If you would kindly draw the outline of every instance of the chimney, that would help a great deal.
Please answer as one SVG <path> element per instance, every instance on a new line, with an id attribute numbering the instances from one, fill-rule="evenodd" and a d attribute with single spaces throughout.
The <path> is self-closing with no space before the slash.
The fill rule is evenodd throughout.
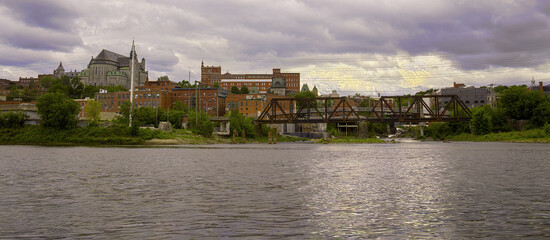
<path id="1" fill-rule="evenodd" d="M 539 82 L 539 89 L 541 94 L 544 95 L 543 82 Z"/>

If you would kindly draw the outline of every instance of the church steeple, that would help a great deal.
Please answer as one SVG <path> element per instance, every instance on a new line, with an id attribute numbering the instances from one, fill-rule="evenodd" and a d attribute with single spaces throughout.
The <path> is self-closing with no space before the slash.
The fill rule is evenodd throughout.
<path id="1" fill-rule="evenodd" d="M 130 59 L 131 59 L 135 57 L 137 60 L 137 55 L 135 49 L 136 48 L 132 48 L 130 54 Z M 133 39 L 132 46 L 134 46 L 134 41 Z"/>
<path id="2" fill-rule="evenodd" d="M 57 69 L 57 71 L 64 71 L 64 66 L 63 68 L 62 63 L 60 60 L 60 63 Z"/>

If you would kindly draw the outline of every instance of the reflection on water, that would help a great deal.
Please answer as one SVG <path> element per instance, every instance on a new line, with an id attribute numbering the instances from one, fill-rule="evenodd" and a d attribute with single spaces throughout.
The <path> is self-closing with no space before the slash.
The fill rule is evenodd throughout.
<path id="1" fill-rule="evenodd" d="M 0 146 L 0 238 L 105 238 L 109 239 L 224 238 L 277 238 L 292 239 L 325 238 L 443 238 L 448 239 L 485 237 L 498 239 L 527 237 L 541 238 L 550 236 L 550 147 L 540 144 L 472 143 L 404 143 L 400 144 L 340 145 L 294 144 L 262 145 L 221 145 L 202 147 L 138 148 L 116 148 Z"/>

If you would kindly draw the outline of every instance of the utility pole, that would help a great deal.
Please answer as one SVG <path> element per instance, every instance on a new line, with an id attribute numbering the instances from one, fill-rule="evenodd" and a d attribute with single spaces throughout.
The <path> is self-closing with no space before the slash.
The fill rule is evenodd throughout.
<path id="1" fill-rule="evenodd" d="M 198 84 L 196 80 L 195 82 L 195 98 L 196 104 L 195 102 L 196 115 L 195 113 L 196 117 L 196 126 L 198 126 L 198 112 L 199 114 L 198 107 L 198 92 L 197 88 Z"/>
<path id="2" fill-rule="evenodd" d="M 135 56 L 134 52 L 135 50 L 134 39 L 132 43 L 131 56 L 131 64 L 130 69 L 131 67 L 131 74 L 130 99 L 131 107 L 130 105 L 129 120 L 129 125 L 131 128 L 132 124 L 132 113 L 133 109 L 134 89 L 134 60 Z"/>

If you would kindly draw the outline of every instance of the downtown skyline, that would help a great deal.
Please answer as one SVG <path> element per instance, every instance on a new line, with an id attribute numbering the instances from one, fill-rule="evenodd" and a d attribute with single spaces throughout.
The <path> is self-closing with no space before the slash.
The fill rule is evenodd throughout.
<path id="1" fill-rule="evenodd" d="M 81 70 L 104 48 L 128 56 L 133 38 L 136 42 L 137 55 L 147 59 L 150 81 L 165 74 L 173 81 L 187 80 L 190 72 L 192 81 L 200 79 L 200 66 L 202 61 L 207 65 L 222 66 L 222 73 L 266 73 L 277 67 L 289 72 L 300 72 L 302 84 L 315 85 L 323 94 L 335 89 L 342 94 L 384 95 L 413 94 L 418 91 L 434 88 L 451 87 L 454 82 L 475 86 L 529 84 L 532 77 L 547 84 L 550 80 L 550 3 L 543 1 L 459 1 L 320 1 L 170 1 L 43 1 L 10 0 L 0 3 L 0 19 L 4 22 L 0 36 L 0 78 L 15 80 L 53 71 L 62 60 L 66 71 Z"/>

